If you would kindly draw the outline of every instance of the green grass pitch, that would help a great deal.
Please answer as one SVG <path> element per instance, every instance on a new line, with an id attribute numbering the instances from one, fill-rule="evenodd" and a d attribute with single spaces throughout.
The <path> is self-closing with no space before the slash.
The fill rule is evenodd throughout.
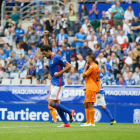
<path id="1" fill-rule="evenodd" d="M 48 122 L 0 122 L 0 140 L 140 140 L 140 125 L 138 124 L 118 124 L 111 126 L 109 124 L 105 123 L 97 123 L 95 127 L 81 127 L 76 123 L 72 123 L 70 128 L 57 128 L 58 125 L 61 125 L 61 123 L 58 123 L 52 124 Z"/>

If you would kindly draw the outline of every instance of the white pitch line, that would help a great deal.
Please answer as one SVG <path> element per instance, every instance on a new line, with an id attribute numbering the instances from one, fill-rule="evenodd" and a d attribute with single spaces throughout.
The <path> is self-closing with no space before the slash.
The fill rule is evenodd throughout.
<path id="1" fill-rule="evenodd" d="M 52 126 L 54 127 L 53 125 L 48 125 L 50 126 L 47 125 L 45 126 L 18 126 L 12 127 L 8 126 L 4 127 L 0 127 L 0 129 L 6 128 L 4 129 L 15 128 L 30 128 L 43 127 L 47 127 L 45 128 Z M 73 126 L 80 127 L 78 125 L 71 125 L 73 128 Z M 56 127 L 58 126 L 55 126 L 55 128 Z"/>

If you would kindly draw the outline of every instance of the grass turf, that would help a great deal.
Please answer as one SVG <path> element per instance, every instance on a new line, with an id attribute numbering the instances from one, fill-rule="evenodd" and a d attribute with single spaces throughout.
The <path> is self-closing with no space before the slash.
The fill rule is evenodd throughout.
<path id="1" fill-rule="evenodd" d="M 101 123 L 97 123 L 95 127 L 81 127 L 76 123 L 72 123 L 70 128 L 57 128 L 58 125 L 61 125 L 61 123 L 52 124 L 48 122 L 0 122 L 0 140 L 95 140 L 140 140 L 140 125 L 136 124 L 118 124 L 111 126 L 109 124 Z"/>

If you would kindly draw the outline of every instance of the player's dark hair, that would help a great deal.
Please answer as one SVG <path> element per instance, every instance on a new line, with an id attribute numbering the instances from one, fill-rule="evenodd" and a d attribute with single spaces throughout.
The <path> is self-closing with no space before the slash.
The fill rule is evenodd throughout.
<path id="1" fill-rule="evenodd" d="M 96 57 L 95 54 L 94 54 L 90 52 L 89 54 L 88 52 L 88 56 L 95 62 Z"/>
<path id="2" fill-rule="evenodd" d="M 40 48 L 41 52 L 45 51 L 48 52 L 49 50 L 52 51 L 52 47 L 49 45 L 44 45 Z"/>

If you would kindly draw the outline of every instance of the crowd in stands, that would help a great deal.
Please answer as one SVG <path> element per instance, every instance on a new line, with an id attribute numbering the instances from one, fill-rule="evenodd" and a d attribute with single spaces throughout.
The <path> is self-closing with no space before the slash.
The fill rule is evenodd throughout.
<path id="1" fill-rule="evenodd" d="M 110 18 L 106 17 L 105 11 L 99 11 L 102 12 L 102 18 L 98 19 L 99 12 L 96 4 L 93 4 L 92 9 L 87 9 L 85 4 L 83 4 L 80 12 L 76 11 L 73 4 L 70 5 L 68 9 L 62 4 L 56 15 L 51 15 L 47 9 L 45 12 L 43 18 L 39 20 L 33 19 L 33 25 L 28 27 L 27 31 L 23 30 L 20 20 L 20 15 L 17 11 L 16 7 L 13 8 L 11 15 L 5 14 L 5 20 L 3 26 L 0 22 L 0 36 L 6 38 L 6 42 L 0 37 L 0 42 L 4 42 L 4 47 L 0 51 L 0 79 L 7 78 L 14 78 L 10 77 L 10 73 L 18 73 L 20 79 L 36 79 L 38 84 L 46 84 L 46 80 L 49 74 L 48 63 L 47 59 L 42 56 L 40 49 L 44 42 L 44 30 L 49 30 L 49 43 L 52 47 L 53 52 L 62 56 L 69 62 L 72 66 L 71 70 L 67 73 L 65 73 L 65 80 L 68 85 L 74 85 L 85 84 L 85 79 L 82 79 L 81 75 L 84 69 L 86 62 L 86 57 L 89 52 L 94 53 L 99 64 L 100 69 L 103 75 L 103 85 L 140 85 L 140 19 L 135 14 L 131 5 L 125 10 L 121 7 L 121 3 L 117 0 L 115 7 L 111 10 L 110 14 Z M 16 51 L 13 51 L 13 39 L 16 43 Z M 41 24 L 41 20 L 43 21 Z"/>

